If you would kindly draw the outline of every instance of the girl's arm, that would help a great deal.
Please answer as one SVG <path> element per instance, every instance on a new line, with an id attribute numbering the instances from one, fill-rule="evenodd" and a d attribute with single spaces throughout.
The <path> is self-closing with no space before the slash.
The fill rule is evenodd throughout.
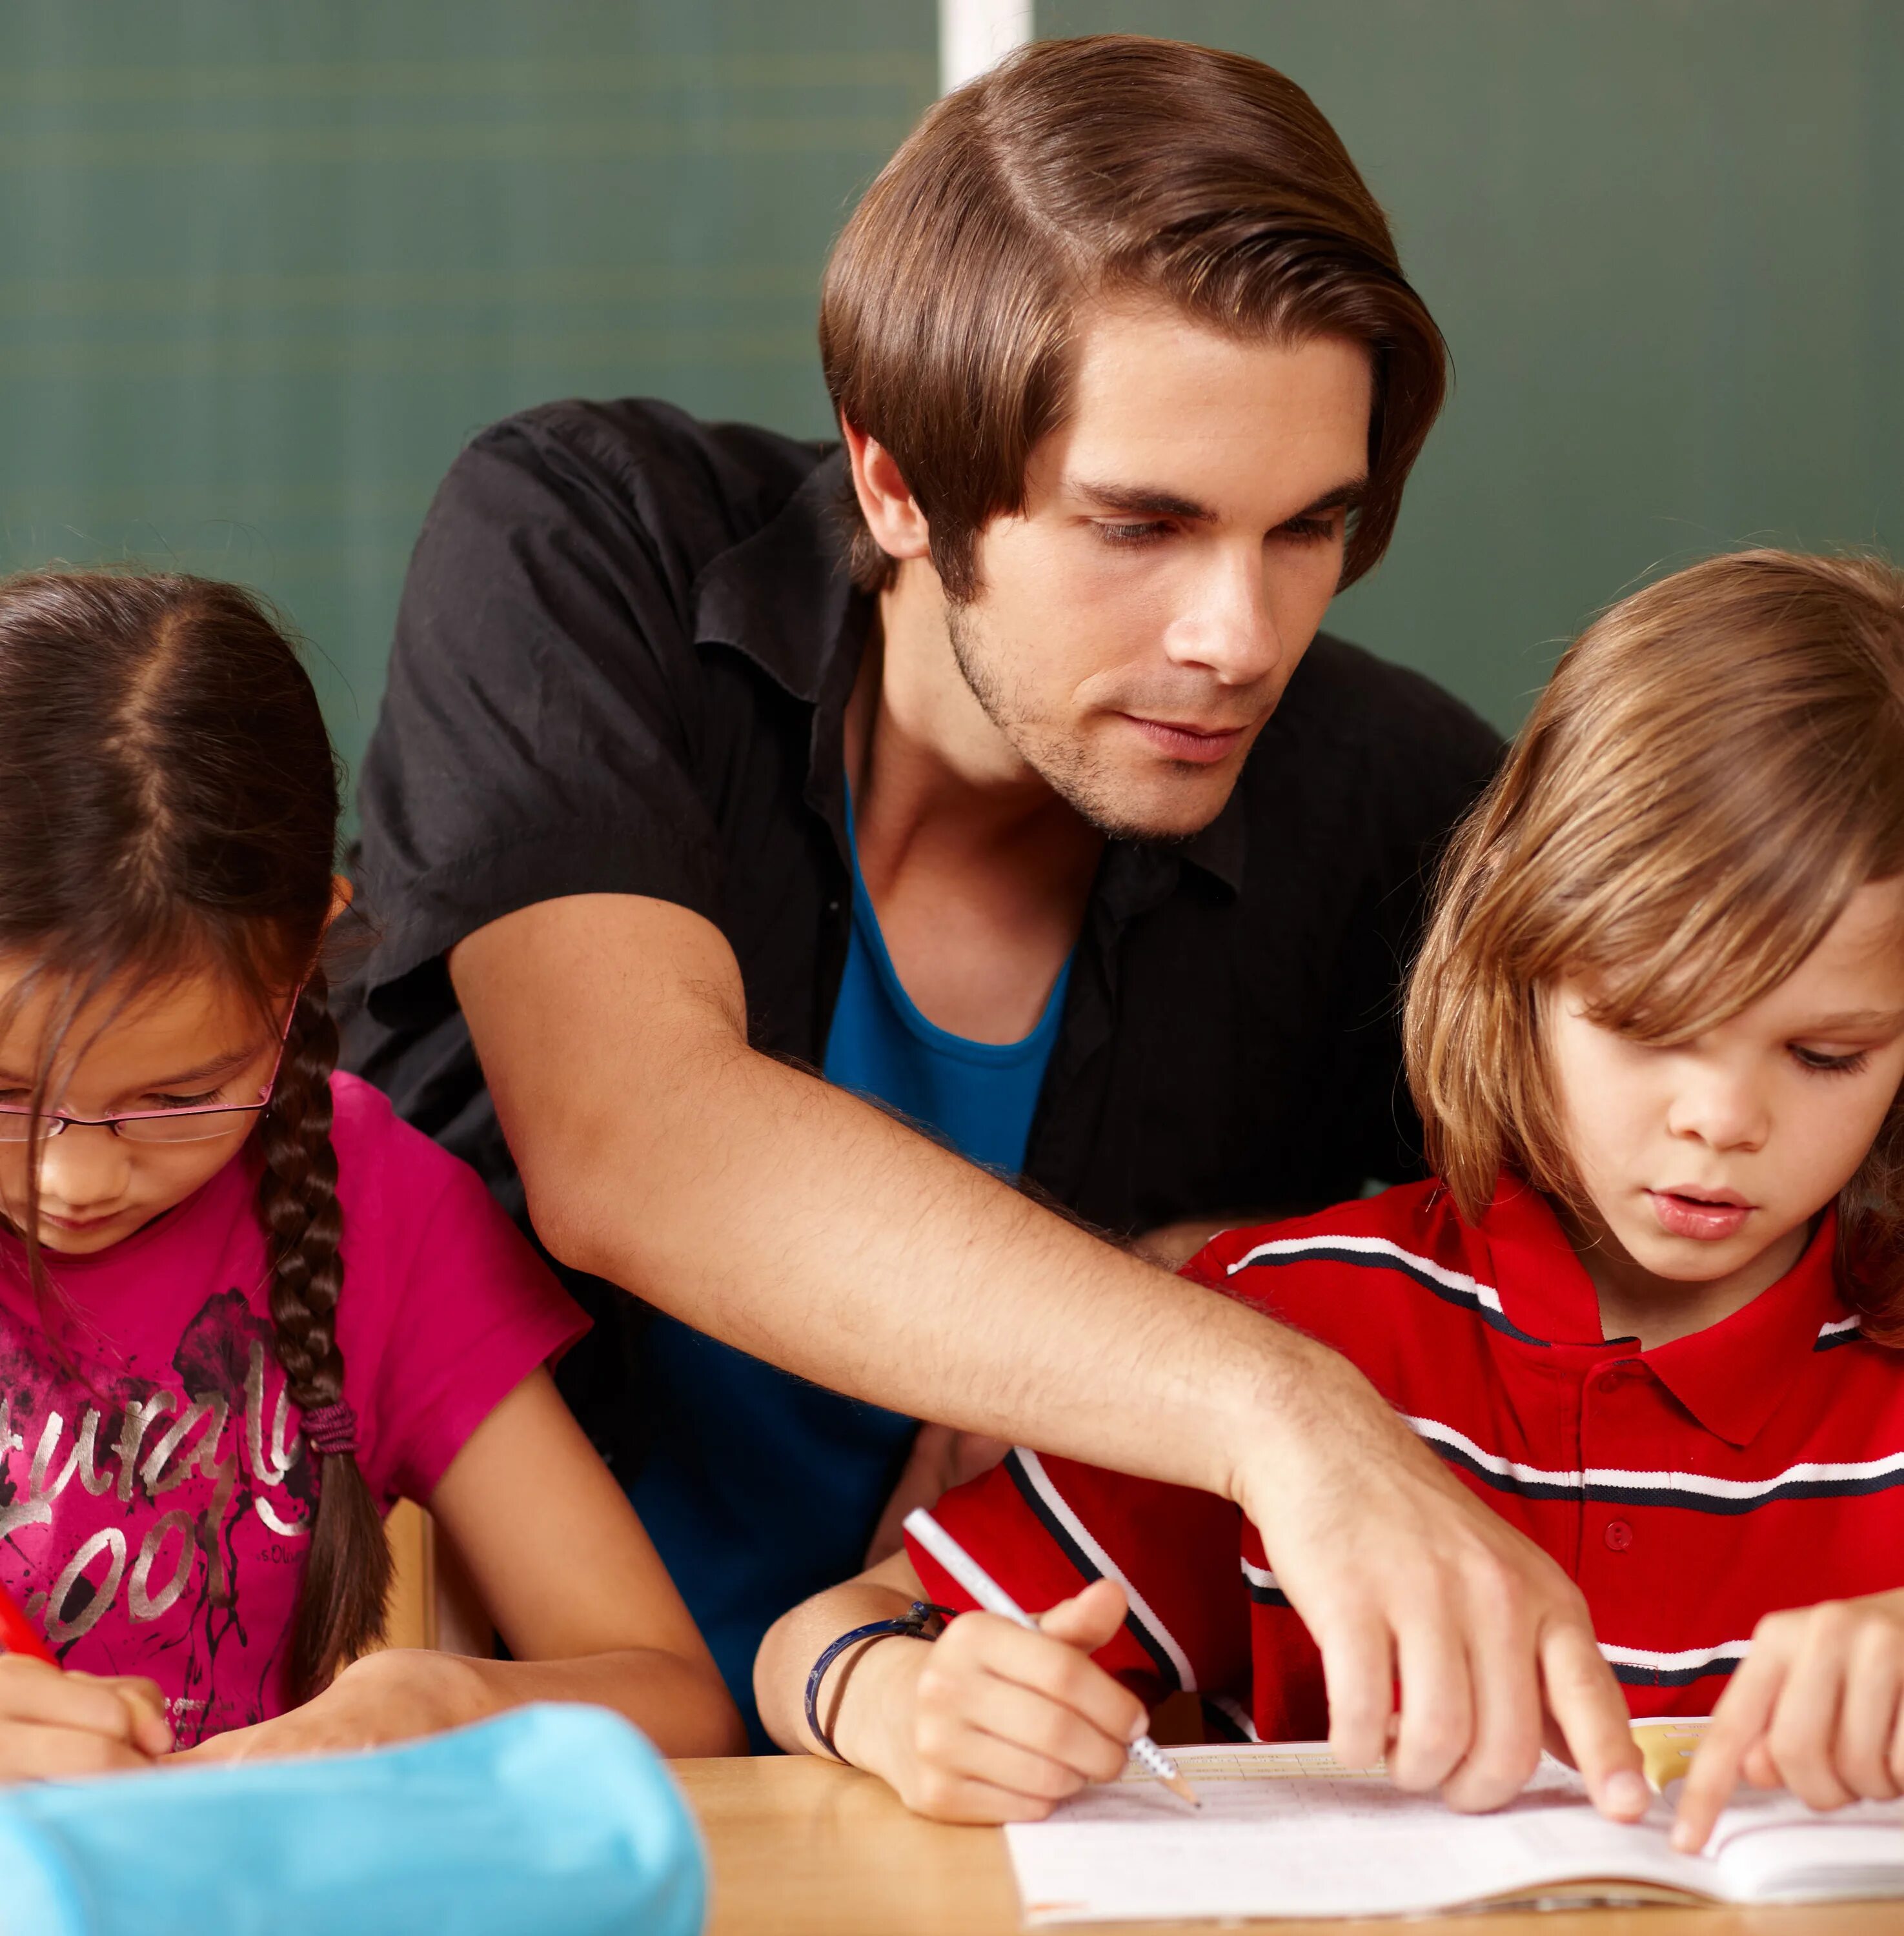
<path id="1" fill-rule="evenodd" d="M 915 1811 L 946 1820 L 977 1823 L 1037 1820 L 1089 1782 L 1112 1779 L 1125 1767 L 1128 1746 L 1147 1725 L 1144 1705 L 1088 1656 L 1115 1635 L 1125 1614 L 1125 1597 L 1115 1584 L 1103 1579 L 1043 1614 L 1037 1634 L 988 1613 L 961 1614 L 935 1643 L 898 1635 L 857 1644 L 830 1666 L 819 1691 L 818 1713 L 841 1759 L 882 1777 Z M 903 1553 L 791 1610 L 769 1630 L 755 1663 L 755 1685 L 763 1721 L 774 1739 L 789 1751 L 826 1752 L 806 1724 L 806 1684 L 813 1665 L 834 1638 L 865 1623 L 903 1616 L 923 1592 L 909 1558 Z"/>
<path id="2" fill-rule="evenodd" d="M 1859 1798 L 1894 1801 L 1904 1789 L 1904 1590 L 1772 1613 L 1757 1623 L 1748 1657 L 1733 1677 L 1695 1753 L 1679 1803 L 1675 1842 L 1688 1851 L 1702 1848 L 1739 1779 L 1761 1789 L 1784 1786 L 1816 1809 L 1833 1809 Z"/>
<path id="3" fill-rule="evenodd" d="M 537 1369 L 496 1407 L 459 1451 L 426 1504 L 437 1525 L 457 1550 L 513 1659 L 494 1662 L 422 1650 L 389 1649 L 351 1663 L 322 1694 L 292 1713 L 218 1737 L 181 1759 L 231 1759 L 359 1748 L 437 1732 L 534 1700 L 580 1701 L 624 1714 L 670 1756 L 716 1756 L 744 1752 L 744 1732 L 707 1647 L 632 1508 L 562 1402 L 546 1371 Z"/>

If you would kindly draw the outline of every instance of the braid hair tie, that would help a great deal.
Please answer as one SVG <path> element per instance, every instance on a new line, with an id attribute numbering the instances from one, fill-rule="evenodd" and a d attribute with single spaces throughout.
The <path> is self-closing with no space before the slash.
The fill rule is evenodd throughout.
<path id="1" fill-rule="evenodd" d="M 302 1421 L 303 1435 L 314 1454 L 321 1458 L 355 1453 L 356 1437 L 356 1418 L 353 1408 L 347 1402 L 339 1399 L 305 1412 Z"/>

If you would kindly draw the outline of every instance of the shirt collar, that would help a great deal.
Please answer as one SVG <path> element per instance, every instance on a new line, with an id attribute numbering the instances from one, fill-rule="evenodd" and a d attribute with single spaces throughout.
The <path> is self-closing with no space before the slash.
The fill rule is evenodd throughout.
<path id="1" fill-rule="evenodd" d="M 755 533 L 712 559 L 692 588 L 697 641 L 729 646 L 741 652 L 792 697 L 814 707 L 805 799 L 828 821 L 846 853 L 843 718 L 873 618 L 873 600 L 852 585 L 848 567 L 849 547 L 842 507 L 846 481 L 844 452 L 836 449 L 814 467 L 779 513 Z M 1113 841 L 1101 878 L 1128 913 L 1140 912 L 1168 897 L 1185 860 L 1219 882 L 1233 896 L 1241 891 L 1246 829 L 1240 779 L 1217 817 L 1179 846 Z"/>
<path id="2" fill-rule="evenodd" d="M 1504 1316 L 1519 1329 L 1546 1344 L 1601 1345 L 1603 1342 L 1597 1292 L 1565 1236 L 1549 1202 L 1541 1193 L 1518 1178 L 1503 1174 L 1479 1227 L 1492 1264 L 1494 1283 Z"/>
<path id="3" fill-rule="evenodd" d="M 843 454 L 837 450 L 816 464 L 776 516 L 743 540 L 716 555 L 704 568 L 692 590 L 697 641 L 731 646 L 749 658 L 792 697 L 816 706 L 835 697 L 842 709 L 865 643 L 872 600 L 852 585 L 848 567 L 849 545 L 840 509 L 845 476 Z"/>
<path id="4" fill-rule="evenodd" d="M 1219 814 L 1185 843 L 1182 850 L 1183 857 L 1222 884 L 1233 897 L 1241 891 L 1246 842 L 1247 824 L 1243 797 L 1244 782 L 1241 774 Z"/>
<path id="5" fill-rule="evenodd" d="M 1644 1354 L 1642 1360 L 1706 1428 L 1735 1446 L 1743 1447 L 1755 1438 L 1813 1356 L 1823 1324 L 1849 1314 L 1836 1280 L 1836 1208 L 1828 1209 L 1798 1261 L 1786 1275 L 1721 1323 Z"/>
<path id="6" fill-rule="evenodd" d="M 848 855 L 843 761 L 844 716 L 872 624 L 874 602 L 852 584 L 849 567 L 849 543 L 842 511 L 846 476 L 843 452 L 837 449 L 816 464 L 779 513 L 756 532 L 710 561 L 692 588 L 697 642 L 728 646 L 744 655 L 792 697 L 813 707 L 804 800 L 830 826 L 843 861 Z"/>
<path id="7" fill-rule="evenodd" d="M 1606 1355 L 1637 1357 L 1706 1430 L 1738 1447 L 1755 1438 L 1812 1357 L 1823 1325 L 1849 1312 L 1836 1281 L 1836 1209 L 1828 1209 L 1797 1263 L 1784 1276 L 1733 1315 L 1697 1333 L 1640 1354 L 1602 1339 L 1597 1294 L 1545 1198 L 1523 1182 L 1504 1177 L 1482 1224 L 1504 1314 L 1517 1327 L 1551 1343 L 1592 1345 Z"/>

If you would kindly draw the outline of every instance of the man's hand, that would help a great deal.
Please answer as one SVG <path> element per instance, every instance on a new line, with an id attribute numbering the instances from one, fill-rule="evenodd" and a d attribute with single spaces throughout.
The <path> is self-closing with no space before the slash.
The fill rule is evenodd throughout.
<path id="1" fill-rule="evenodd" d="M 79 1671 L 65 1671 L 43 1661 L 20 1655 L 0 1655 L 0 1781 L 61 1778 L 144 1768 L 172 1750 L 173 1735 L 165 1718 L 164 1696 L 155 1683 L 140 1677 L 98 1677 Z"/>
<path id="2" fill-rule="evenodd" d="M 1829 1810 L 1860 1798 L 1892 1801 L 1904 1792 L 1904 1591 L 1775 1612 L 1757 1623 L 1748 1658 L 1733 1675 L 1697 1750 L 1679 1801 L 1674 1844 L 1689 1853 L 1701 1849 L 1739 1779 L 1760 1789 L 1784 1786 L 1814 1808 Z"/>
<path id="3" fill-rule="evenodd" d="M 1309 1382 L 1300 1396 L 1279 1393 L 1274 1432 L 1242 1469 L 1235 1496 L 1261 1533 L 1278 1582 L 1315 1635 L 1323 1656 L 1334 1753 L 1346 1766 L 1367 1766 L 1385 1755 L 1397 1785 L 1418 1791 L 1439 1786 L 1451 1807 L 1477 1810 L 1501 1806 L 1520 1790 L 1539 1762 L 1545 1718 L 1584 1777 L 1595 1804 L 1613 1820 L 1636 1820 L 1649 1801 L 1624 1700 L 1597 1648 L 1582 1597 L 1557 1565 L 1454 1479 L 1344 1361 L 1315 1346 Z"/>

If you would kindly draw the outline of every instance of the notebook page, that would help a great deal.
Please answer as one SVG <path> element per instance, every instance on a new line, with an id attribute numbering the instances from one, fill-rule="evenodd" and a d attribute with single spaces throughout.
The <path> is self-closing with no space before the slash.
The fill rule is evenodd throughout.
<path id="1" fill-rule="evenodd" d="M 1133 1777 L 1085 1792 L 1044 1823 L 1010 1826 L 1006 1832 L 1026 1920 L 1031 1925 L 1118 1920 L 1396 1914 L 1449 1907 L 1496 1895 L 1536 1893 L 1545 1886 L 1583 1878 L 1613 1877 L 1702 1894 L 1717 1893 L 1713 1864 L 1672 1853 L 1666 1841 L 1670 1814 L 1658 1804 L 1647 1823 L 1632 1828 L 1605 1822 L 1590 1807 L 1577 1775 L 1550 1760 L 1512 1808 L 1486 1817 L 1452 1815 L 1436 1797 L 1404 1795 L 1379 1774 L 1341 1771 L 1321 1745 L 1241 1748 L 1191 1747 L 1173 1751 L 1205 1804 L 1193 1813 L 1151 1780 Z"/>
<path id="2" fill-rule="evenodd" d="M 1904 1813 L 1897 1804 L 1861 1803 L 1822 1816 L 1786 1793 L 1755 1794 L 1742 1792 L 1720 1818 L 1711 1843 L 1727 1895 L 1739 1901 L 1761 1902 L 1857 1899 L 1904 1895 Z"/>

